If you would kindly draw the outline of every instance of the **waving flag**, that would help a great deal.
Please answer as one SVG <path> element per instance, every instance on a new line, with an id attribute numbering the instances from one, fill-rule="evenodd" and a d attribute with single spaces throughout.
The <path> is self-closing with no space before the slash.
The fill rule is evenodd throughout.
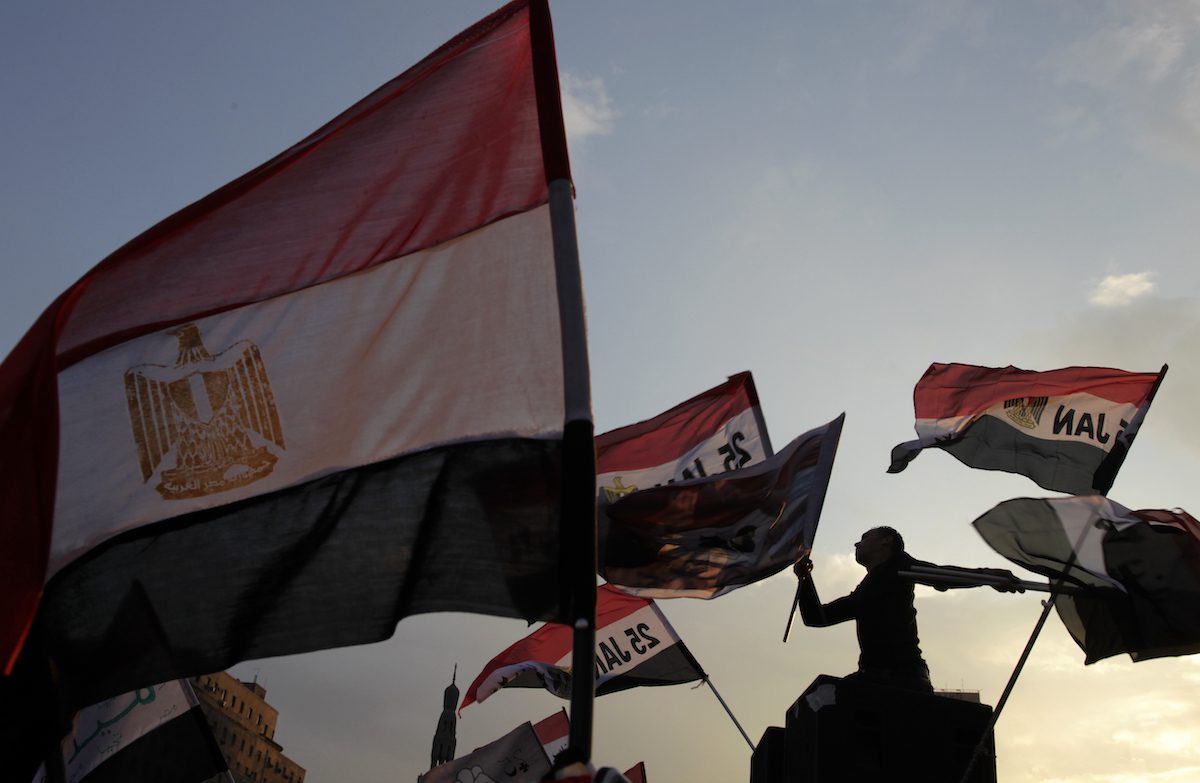
<path id="1" fill-rule="evenodd" d="M 1167 369 L 1165 364 L 1159 373 L 1136 373 L 1107 368 L 1073 367 L 1043 372 L 1026 371 L 1014 367 L 988 368 L 968 364 L 932 364 L 918 383 L 914 395 L 918 439 L 897 445 L 892 452 L 889 473 L 901 472 L 923 448 L 939 447 L 970 467 L 1024 474 L 1046 489 L 1079 495 L 1108 492 Z"/>
<path id="2" fill-rule="evenodd" d="M 706 391 L 651 419 L 604 433 L 596 438 L 598 492 L 602 502 L 612 502 L 635 491 L 742 468 L 771 456 L 772 452 L 752 375 L 747 371 L 729 377 L 726 382 Z"/>
<path id="3" fill-rule="evenodd" d="M 62 744 L 66 783 L 97 783 L 150 780 L 168 780 L 183 783 L 201 783 L 225 772 L 222 780 L 230 780 L 227 766 L 187 680 L 177 680 L 141 688 L 84 708 L 74 716 L 72 728 Z M 45 783 L 44 769 L 34 783 Z"/>
<path id="4" fill-rule="evenodd" d="M 536 783 L 543 780 L 551 770 L 551 762 L 547 757 L 531 724 L 527 721 L 504 736 L 464 756 L 436 767 L 418 777 L 418 783 L 495 783 L 499 781 L 510 781 L 514 783 Z"/>
<path id="5" fill-rule="evenodd" d="M 1108 499 L 1096 495 L 1057 499 L 1014 499 L 1000 504 L 974 521 L 975 528 L 991 547 L 1013 562 L 1053 579 L 1064 575 L 1068 583 L 1094 589 L 1058 596 L 1054 603 L 1061 619 L 1085 654 L 1088 663 L 1125 652 L 1134 660 L 1200 653 L 1200 523 L 1181 509 L 1131 511 Z"/>
<path id="6" fill-rule="evenodd" d="M 596 696 L 640 686 L 671 685 L 699 680 L 707 676 L 653 602 L 625 594 L 608 585 L 601 585 L 597 590 L 595 663 Z M 543 687 L 564 698 L 569 685 L 572 635 L 569 627 L 557 624 L 547 624 L 509 647 L 490 661 L 465 691 L 459 710 L 477 701 L 482 702 L 502 687 Z"/>
<path id="7" fill-rule="evenodd" d="M 644 597 L 682 597 L 713 598 L 786 569 L 811 548 L 832 468 L 845 415 L 798 437 L 779 453 L 764 462 L 729 473 L 641 491 L 601 505 L 599 521 L 600 574 L 623 591 Z"/>
<path id="8" fill-rule="evenodd" d="M 409 614 L 453 610 L 537 619 L 562 619 L 559 526 L 564 429 L 587 425 L 587 502 L 594 477 L 577 259 L 553 251 L 568 169 L 546 3 L 517 0 L 481 21 L 284 153 L 152 228 L 92 269 L 49 308 L 0 368 L 0 659 L 10 669 L 35 618 L 67 700 L 84 704 L 169 677 L 224 669 L 237 661 L 382 640 Z M 170 666 L 152 666 L 139 652 L 147 621 L 171 652 Z"/>
<path id="9" fill-rule="evenodd" d="M 570 723 L 565 709 L 561 709 L 532 726 L 548 758 L 553 762 L 557 755 L 568 746 Z"/>

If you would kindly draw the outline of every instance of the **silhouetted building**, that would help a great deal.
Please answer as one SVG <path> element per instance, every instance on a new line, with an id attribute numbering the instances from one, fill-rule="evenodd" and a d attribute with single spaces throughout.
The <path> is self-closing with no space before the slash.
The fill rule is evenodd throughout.
<path id="1" fill-rule="evenodd" d="M 915 780 L 924 783 L 960 783 L 980 738 L 986 736 L 983 755 L 976 761 L 969 783 L 995 783 L 994 737 L 987 729 L 993 708 L 968 699 L 970 693 L 954 692 L 954 697 L 876 686 L 821 674 L 786 712 L 785 727 L 769 727 L 756 748 L 751 761 L 751 783 L 874 783 Z"/>
<path id="2" fill-rule="evenodd" d="M 283 754 L 281 746 L 273 740 L 279 712 L 265 701 L 266 689 L 256 682 L 244 683 L 224 672 L 190 678 L 203 711 L 236 783 L 304 783 L 305 770 Z"/>
<path id="3" fill-rule="evenodd" d="M 455 759 L 456 737 L 456 720 L 455 709 L 458 703 L 459 691 L 455 684 L 457 667 L 455 664 L 451 683 L 445 690 L 443 696 L 443 708 L 440 714 L 432 745 L 430 770 L 431 768 Z"/>

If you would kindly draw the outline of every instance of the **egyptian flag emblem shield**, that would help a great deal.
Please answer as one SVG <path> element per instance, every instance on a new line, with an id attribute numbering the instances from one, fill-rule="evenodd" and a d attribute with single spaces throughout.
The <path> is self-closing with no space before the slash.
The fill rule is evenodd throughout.
<path id="1" fill-rule="evenodd" d="M 278 458 L 273 450 L 285 445 L 277 407 L 259 348 L 249 341 L 239 341 L 214 356 L 205 348 L 197 325 L 189 323 L 171 332 L 178 337 L 178 357 L 173 365 L 141 364 L 125 372 L 125 388 L 130 420 L 143 478 L 148 481 L 171 458 L 175 464 L 162 470 L 156 489 L 166 500 L 192 498 L 245 486 L 270 474 Z"/>

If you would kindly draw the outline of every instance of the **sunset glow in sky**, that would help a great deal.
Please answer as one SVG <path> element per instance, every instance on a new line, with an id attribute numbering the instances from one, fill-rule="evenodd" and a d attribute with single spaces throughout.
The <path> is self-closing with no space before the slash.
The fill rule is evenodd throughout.
<path id="1" fill-rule="evenodd" d="M 648 418 L 744 369 L 753 371 L 775 447 L 845 411 L 846 423 L 815 547 L 815 580 L 826 601 L 851 589 L 862 576 L 850 545 L 877 523 L 898 527 L 917 558 L 956 565 L 1007 567 L 970 529 L 971 520 L 1007 498 L 1049 496 L 1027 478 L 967 469 L 945 453 L 925 452 L 901 475 L 885 474 L 891 447 L 913 437 L 912 388 L 933 361 L 1042 369 L 1091 364 L 1148 372 L 1172 366 L 1110 496 L 1130 509 L 1179 507 L 1200 514 L 1200 421 L 1194 406 L 1200 377 L 1200 4 L 1181 0 L 846 3 L 833 0 L 743 3 L 551 0 L 576 190 L 597 432 Z M 492 2 L 283 1 L 166 3 L 137 0 L 69 4 L 12 0 L 0 7 L 0 264 L 0 346 L 6 354 L 47 304 L 85 271 L 138 233 L 281 151 L 496 7 Z M 426 768 L 442 696 L 455 662 L 461 688 L 498 652 L 528 632 L 519 621 L 447 613 L 406 619 L 388 643 L 240 664 L 233 673 L 263 682 L 280 716 L 276 740 L 308 773 L 308 782 L 412 780 Z M 1007 783 L 1178 783 L 1200 780 L 1200 656 L 1142 662 L 1117 657 L 1088 667 L 1057 619 L 1051 617 L 997 729 L 999 778 Z M 786 573 L 712 601 L 674 600 L 661 607 L 754 739 L 775 724 L 813 677 L 855 669 L 854 627 L 794 629 L 787 645 L 780 642 L 795 581 Z M 710 692 L 686 685 L 611 694 L 596 701 L 595 760 L 624 770 L 642 759 L 653 783 L 748 780 L 749 750 Z M 1040 611 L 1039 595 L 918 589 L 922 644 L 936 687 L 975 690 L 995 704 Z M 465 710 L 457 726 L 461 753 L 564 706 L 545 691 L 507 691 Z"/>

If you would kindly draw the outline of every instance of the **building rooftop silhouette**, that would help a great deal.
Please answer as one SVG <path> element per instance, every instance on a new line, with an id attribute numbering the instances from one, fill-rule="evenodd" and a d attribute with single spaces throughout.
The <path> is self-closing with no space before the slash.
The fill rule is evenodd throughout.
<path id="1" fill-rule="evenodd" d="M 190 678 L 201 708 L 234 778 L 237 783 L 303 783 L 306 770 L 283 753 L 282 746 L 273 740 L 279 712 L 265 701 L 266 689 L 256 682 L 241 682 L 224 671 Z"/>

